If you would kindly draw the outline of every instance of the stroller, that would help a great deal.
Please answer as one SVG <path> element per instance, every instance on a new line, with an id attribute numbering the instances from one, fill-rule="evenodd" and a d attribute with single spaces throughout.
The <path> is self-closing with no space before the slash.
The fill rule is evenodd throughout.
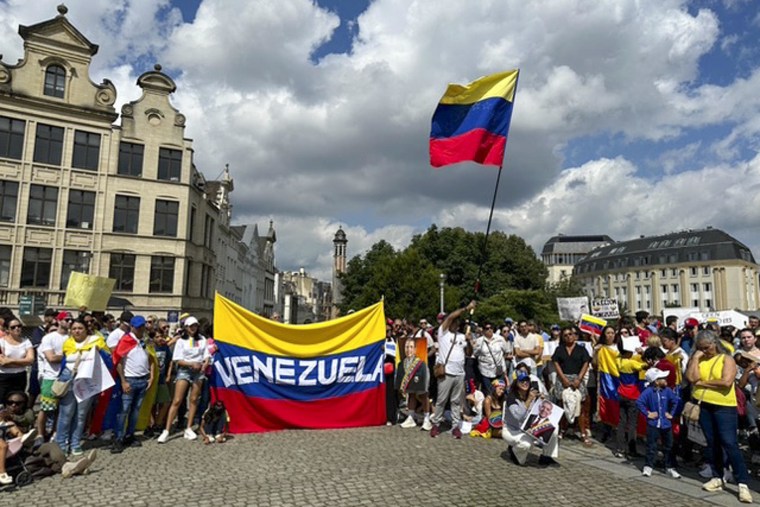
<path id="1" fill-rule="evenodd" d="M 29 484 L 33 481 L 33 477 L 30 471 L 25 464 L 26 459 L 31 455 L 31 450 L 25 447 L 21 437 L 17 437 L 7 441 L 8 447 L 6 454 L 6 472 L 14 479 L 13 483 L 3 487 L 6 489 L 14 486 L 19 487 L 25 486 Z"/>

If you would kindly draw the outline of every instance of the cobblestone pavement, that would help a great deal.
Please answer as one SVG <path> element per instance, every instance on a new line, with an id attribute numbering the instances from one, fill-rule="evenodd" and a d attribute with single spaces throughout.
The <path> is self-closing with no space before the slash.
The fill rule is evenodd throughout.
<path id="1" fill-rule="evenodd" d="M 464 505 L 584 506 L 597 503 L 604 506 L 655 505 L 671 506 L 734 505 L 735 492 L 704 494 L 695 478 L 676 481 L 657 473 L 650 479 L 643 479 L 637 467 L 615 460 L 601 444 L 588 451 L 573 441 L 562 441 L 559 467 L 539 468 L 534 457 L 522 468 L 507 461 L 504 442 L 470 438 L 457 441 L 447 434 L 432 440 L 426 432 L 392 427 L 315 431 L 291 431 L 239 436 L 225 444 L 205 446 L 198 442 L 187 442 L 178 433 L 163 446 L 151 441 L 116 456 L 101 450 L 91 474 L 64 480 L 60 476 L 47 478 L 17 490 L 0 492 L 0 505 L 17 506 L 119 505 L 130 506 L 169 505 L 231 506 L 322 506 L 405 505 L 427 506 Z"/>

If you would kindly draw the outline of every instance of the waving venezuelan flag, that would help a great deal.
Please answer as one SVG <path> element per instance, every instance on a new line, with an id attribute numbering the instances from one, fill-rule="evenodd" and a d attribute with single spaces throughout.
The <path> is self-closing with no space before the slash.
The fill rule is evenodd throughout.
<path id="1" fill-rule="evenodd" d="M 483 77 L 466 85 L 450 84 L 439 102 L 432 119 L 429 150 L 431 165 L 435 168 L 464 161 L 471 161 L 485 165 L 502 166 L 518 79 L 519 71 L 517 69 Z"/>
<path id="2" fill-rule="evenodd" d="M 342 318 L 308 325 L 286 325 L 258 316 L 217 294 L 215 299 L 214 332 L 218 351 L 214 356 L 214 366 L 211 384 L 219 398 L 224 401 L 231 419 L 230 428 L 233 433 L 259 432 L 290 428 L 336 428 L 376 425 L 385 423 L 385 386 L 383 382 L 383 347 L 385 336 L 385 318 L 382 302 Z"/>

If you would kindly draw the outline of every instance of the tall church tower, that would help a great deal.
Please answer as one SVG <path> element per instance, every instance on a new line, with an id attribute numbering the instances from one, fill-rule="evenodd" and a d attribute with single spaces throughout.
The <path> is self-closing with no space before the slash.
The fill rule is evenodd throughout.
<path id="1" fill-rule="evenodd" d="M 333 299 L 333 306 L 332 315 L 334 319 L 338 314 L 338 306 L 342 301 L 342 290 L 341 283 L 339 279 L 339 274 L 346 272 L 347 252 L 347 239 L 345 233 L 340 226 L 334 237 L 334 258 L 332 283 Z"/>

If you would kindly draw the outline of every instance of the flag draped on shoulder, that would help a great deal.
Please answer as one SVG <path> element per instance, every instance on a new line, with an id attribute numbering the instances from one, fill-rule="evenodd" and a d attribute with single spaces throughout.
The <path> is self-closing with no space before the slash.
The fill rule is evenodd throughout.
<path id="1" fill-rule="evenodd" d="M 472 161 L 480 164 L 502 166 L 507 138 L 520 70 L 516 69 L 483 77 L 467 85 L 450 84 L 440 101 L 433 116 L 430 138 L 430 164 L 436 168 L 464 161 Z"/>
<path id="2" fill-rule="evenodd" d="M 616 427 L 619 422 L 619 398 L 618 389 L 620 385 L 620 375 L 618 365 L 619 350 L 614 346 L 603 346 L 597 351 L 598 375 L 598 401 L 599 405 L 598 410 L 601 422 Z"/>
<path id="3" fill-rule="evenodd" d="M 230 417 L 230 430 L 234 433 L 260 432 L 291 428 L 340 428 L 385 424 L 384 344 L 385 340 L 385 318 L 382 302 L 335 320 L 306 325 L 286 325 L 258 316 L 217 293 L 214 311 L 214 335 L 218 350 L 214 357 L 212 385 L 217 397 L 225 403 Z"/>

